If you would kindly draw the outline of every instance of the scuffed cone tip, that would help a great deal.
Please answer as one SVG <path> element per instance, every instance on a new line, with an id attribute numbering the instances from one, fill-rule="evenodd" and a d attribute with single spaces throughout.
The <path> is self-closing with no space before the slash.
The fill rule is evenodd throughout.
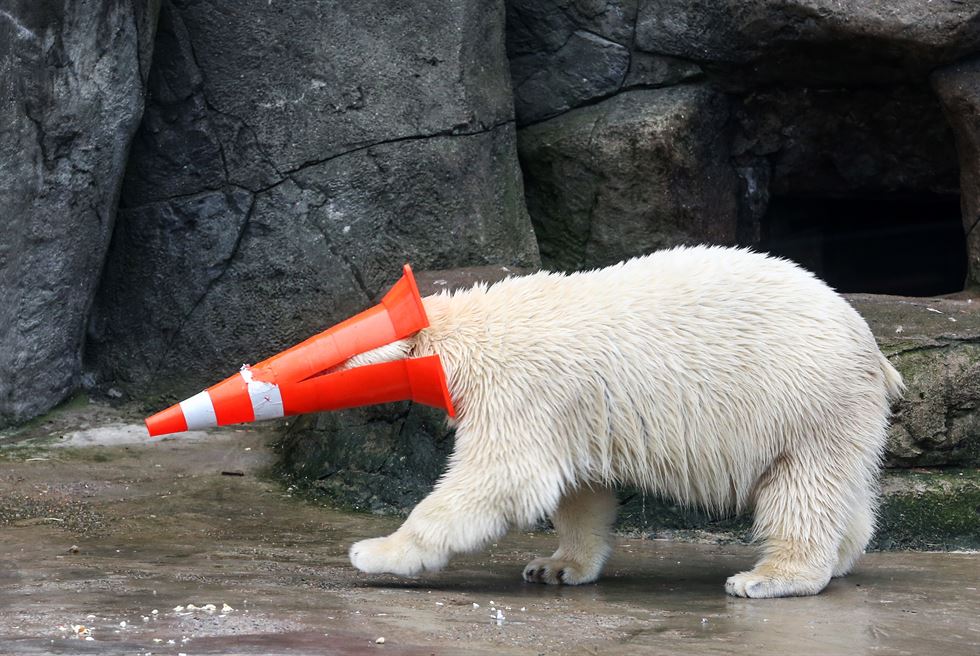
<path id="1" fill-rule="evenodd" d="M 160 412 L 153 415 L 145 420 L 147 429 L 151 437 L 173 433 L 182 432 L 187 430 L 187 423 L 180 405 L 176 404 Z"/>
<path id="2" fill-rule="evenodd" d="M 218 425 L 216 410 L 210 391 L 205 390 L 153 416 L 146 420 L 150 436 L 214 427 Z M 245 381 L 240 374 L 228 379 L 239 384 L 232 389 L 232 394 L 237 401 L 230 404 L 231 410 L 246 411 L 243 416 L 234 415 L 225 417 L 224 424 L 251 421 L 255 418 L 250 400 L 246 391 L 243 399 L 237 392 L 247 390 Z M 221 385 L 210 388 L 218 391 Z"/>

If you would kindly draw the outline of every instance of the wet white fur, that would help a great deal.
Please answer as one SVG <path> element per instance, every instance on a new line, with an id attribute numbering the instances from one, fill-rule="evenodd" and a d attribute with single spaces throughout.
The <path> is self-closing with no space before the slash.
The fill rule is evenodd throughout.
<path id="1" fill-rule="evenodd" d="M 458 413 L 456 445 L 446 473 L 399 530 L 388 537 L 362 541 L 351 547 L 351 562 L 364 572 L 410 575 L 443 567 L 454 553 L 474 551 L 508 531 L 551 515 L 559 535 L 559 551 L 524 568 L 526 580 L 570 584 L 595 581 L 608 555 L 616 505 L 612 485 L 629 484 L 709 511 L 726 512 L 754 508 L 754 530 L 763 554 L 755 569 L 730 577 L 725 589 L 732 595 L 758 597 L 817 594 L 833 575 L 846 575 L 866 545 L 874 529 L 879 463 L 884 446 L 890 404 L 903 390 L 901 377 L 881 354 L 866 323 L 848 303 L 811 274 L 789 262 L 746 251 L 715 246 L 667 250 L 600 270 L 567 275 L 542 273 L 423 299 L 432 325 L 407 341 L 365 355 L 350 364 L 437 353 L 442 357 Z"/>

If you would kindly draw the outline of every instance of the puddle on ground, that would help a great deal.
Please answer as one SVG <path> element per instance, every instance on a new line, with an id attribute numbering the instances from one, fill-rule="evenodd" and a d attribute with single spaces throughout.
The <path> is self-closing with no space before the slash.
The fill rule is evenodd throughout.
<path id="1" fill-rule="evenodd" d="M 140 445 L 176 440 L 187 441 L 196 441 L 209 438 L 208 432 L 203 431 L 186 431 L 178 437 L 167 435 L 149 437 L 145 424 L 132 424 L 118 423 L 69 432 L 49 445 L 53 447 L 80 447 L 103 446 Z"/>

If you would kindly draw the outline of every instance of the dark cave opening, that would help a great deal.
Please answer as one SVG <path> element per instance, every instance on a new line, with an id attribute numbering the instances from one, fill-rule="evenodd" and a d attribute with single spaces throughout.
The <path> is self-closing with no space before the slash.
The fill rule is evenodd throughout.
<path id="1" fill-rule="evenodd" d="M 962 291 L 967 273 L 967 249 L 959 201 L 957 195 L 921 194 L 830 198 L 817 197 L 773 196 L 761 226 L 761 249 L 793 260 L 816 274 L 840 292 L 859 292 L 914 296 L 930 296 Z"/>

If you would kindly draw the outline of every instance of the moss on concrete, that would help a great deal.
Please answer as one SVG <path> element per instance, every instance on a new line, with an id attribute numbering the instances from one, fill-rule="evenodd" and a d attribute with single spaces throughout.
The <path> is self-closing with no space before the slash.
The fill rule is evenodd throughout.
<path id="1" fill-rule="evenodd" d="M 879 528 L 871 547 L 878 549 L 926 549 L 947 550 L 980 548 L 980 470 L 966 470 L 935 472 L 890 472 L 885 479 L 884 489 L 885 493 L 880 513 Z"/>
<path id="2" fill-rule="evenodd" d="M 886 472 L 883 479 L 883 496 L 877 532 L 869 548 L 875 550 L 917 549 L 922 550 L 980 549 L 980 470 L 964 469 L 960 470 L 938 470 L 892 471 Z M 720 517 L 627 490 L 624 494 L 618 525 L 619 531 L 657 537 L 720 541 L 748 541 L 751 537 L 751 517 L 747 515 Z"/>
<path id="3" fill-rule="evenodd" d="M 750 539 L 751 519 L 748 515 L 730 516 L 721 516 L 709 513 L 697 508 L 691 508 L 632 489 L 620 490 L 621 507 L 618 515 L 617 528 L 624 533 L 641 534 L 650 537 L 672 537 L 699 540 L 706 538 L 715 541 L 746 541 Z"/>
<path id="4" fill-rule="evenodd" d="M 49 459 L 50 450 L 43 445 L 29 444 L 30 445 L 0 446 L 0 462 L 7 461 L 11 461 L 20 462 L 40 458 Z"/>

